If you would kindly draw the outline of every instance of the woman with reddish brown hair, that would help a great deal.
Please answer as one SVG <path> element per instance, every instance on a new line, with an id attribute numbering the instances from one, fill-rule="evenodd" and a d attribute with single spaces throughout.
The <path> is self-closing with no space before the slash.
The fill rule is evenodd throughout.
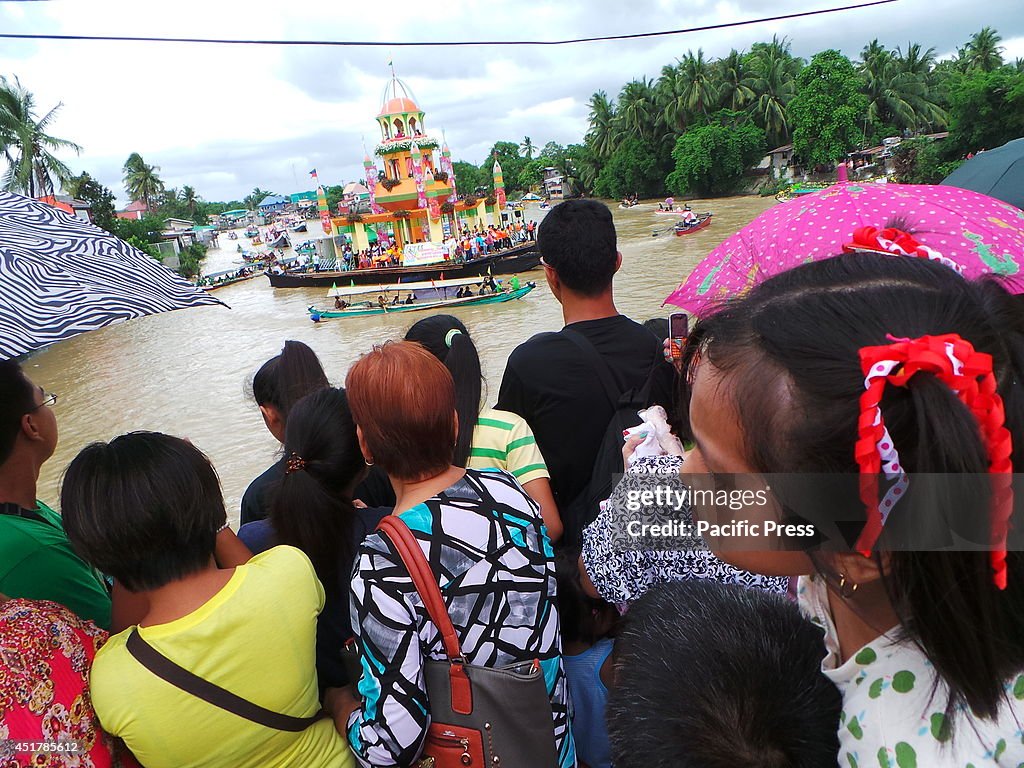
<path id="1" fill-rule="evenodd" d="M 553 556 L 538 506 L 506 471 L 465 469 L 453 465 L 458 429 L 454 383 L 445 365 L 418 343 L 396 342 L 376 347 L 351 368 L 345 384 L 361 450 L 367 463 L 380 465 L 393 483 L 397 499 L 394 513 L 411 529 L 435 575 L 467 663 L 497 668 L 538 658 L 548 687 L 559 764 L 565 768 L 576 764 L 575 749 L 569 725 L 566 685 L 560 653 Z M 352 580 L 352 622 L 361 657 L 360 701 L 346 690 L 328 702 L 339 728 L 345 729 L 353 749 L 363 763 L 378 766 L 409 765 L 419 757 L 427 733 L 430 707 L 424 682 L 423 659 L 446 659 L 439 633 L 430 620 L 406 568 L 388 538 L 374 532 L 361 543 Z"/>

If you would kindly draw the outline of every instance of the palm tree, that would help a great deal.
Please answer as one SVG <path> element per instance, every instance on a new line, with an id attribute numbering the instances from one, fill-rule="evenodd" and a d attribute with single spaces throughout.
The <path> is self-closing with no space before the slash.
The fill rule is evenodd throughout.
<path id="1" fill-rule="evenodd" d="M 530 137 L 525 135 L 523 142 L 520 145 L 520 150 L 527 160 L 532 160 L 535 147 Z"/>
<path id="2" fill-rule="evenodd" d="M 987 72 L 992 71 L 1003 65 L 1002 51 L 1003 47 L 998 45 L 1003 38 L 991 27 L 986 27 L 973 35 L 963 50 L 968 68 L 977 69 Z"/>
<path id="3" fill-rule="evenodd" d="M 876 121 L 885 126 L 893 126 L 899 128 L 916 128 L 917 118 L 914 110 L 907 98 L 907 89 L 913 86 L 912 77 L 902 72 L 896 61 L 894 53 L 888 50 L 875 39 L 862 50 L 860 62 L 858 66 L 863 83 L 862 90 L 868 100 L 867 120 Z"/>
<path id="4" fill-rule="evenodd" d="M 692 115 L 699 113 L 708 114 L 708 106 L 714 106 L 718 99 L 718 95 L 712 66 L 704 57 L 703 50 L 699 48 L 696 56 L 689 50 L 680 61 L 677 68 L 678 76 L 682 78 L 683 86 L 681 93 L 686 109 Z"/>
<path id="5" fill-rule="evenodd" d="M 615 115 L 615 123 L 618 136 L 624 138 L 632 136 L 645 141 L 652 141 L 659 138 L 659 129 L 662 124 L 662 116 L 658 109 L 653 81 L 646 78 L 638 80 L 634 79 L 625 85 L 618 96 L 618 105 Z"/>
<path id="6" fill-rule="evenodd" d="M 789 51 L 789 43 L 784 39 L 780 41 L 776 36 L 771 42 L 754 44 L 750 55 L 753 78 L 751 85 L 756 97 L 750 109 L 755 123 L 765 131 L 770 144 L 776 146 L 787 141 L 790 136 L 788 105 L 796 92 L 796 78 L 802 66 L 802 61 L 792 56 Z"/>
<path id="7" fill-rule="evenodd" d="M 736 111 L 741 110 L 754 100 L 756 95 L 752 87 L 754 79 L 745 55 L 733 49 L 726 57 L 717 61 L 714 66 L 718 89 L 719 103 L 721 107 Z"/>
<path id="8" fill-rule="evenodd" d="M 123 180 L 126 191 L 132 200 L 143 202 L 149 210 L 153 200 L 165 191 L 165 185 L 156 173 L 160 170 L 159 166 L 146 164 L 139 153 L 133 152 L 129 156 L 123 167 Z"/>
<path id="9" fill-rule="evenodd" d="M 615 122 L 616 109 L 603 90 L 599 90 L 591 96 L 589 103 L 590 110 L 589 117 L 589 128 L 586 139 L 591 146 L 597 158 L 602 159 L 609 157 L 617 145 Z"/>
<path id="10" fill-rule="evenodd" d="M 258 209 L 259 204 L 268 196 L 274 193 L 262 189 L 257 186 L 253 190 L 244 200 L 247 209 L 254 211 Z"/>
<path id="11" fill-rule="evenodd" d="M 194 215 L 200 199 L 194 188 L 188 185 L 184 185 L 181 190 L 179 197 L 182 203 L 186 205 L 190 215 Z"/>
<path id="12" fill-rule="evenodd" d="M 53 154 L 51 150 L 70 149 L 80 154 L 81 147 L 73 142 L 49 135 L 47 131 L 63 103 L 59 103 L 41 118 L 36 118 L 34 97 L 15 76 L 11 82 L 0 75 L 0 150 L 8 162 L 8 168 L 3 178 L 4 189 L 11 191 L 22 191 L 32 197 L 54 193 L 53 176 L 62 183 L 69 180 L 72 175 L 68 167 Z"/>
<path id="13" fill-rule="evenodd" d="M 934 64 L 934 48 L 922 53 L 920 45 L 909 44 L 906 56 L 899 50 L 889 51 L 875 39 L 863 49 L 858 68 L 863 81 L 862 91 L 868 100 L 867 120 L 899 129 L 918 130 L 925 127 L 946 124 L 946 114 L 938 104 L 938 90 L 935 86 L 932 71 Z"/>

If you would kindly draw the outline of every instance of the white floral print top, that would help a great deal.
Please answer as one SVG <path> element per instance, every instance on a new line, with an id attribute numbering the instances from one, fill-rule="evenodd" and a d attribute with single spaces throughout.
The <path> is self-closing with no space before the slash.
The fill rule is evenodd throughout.
<path id="1" fill-rule="evenodd" d="M 839 727 L 839 767 L 844 768 L 1018 768 L 1024 764 L 1024 673 L 1007 682 L 1007 702 L 997 720 L 981 720 L 960 709 L 951 723 L 944 714 L 947 690 L 940 680 L 937 686 L 933 667 L 918 647 L 902 637 L 898 627 L 877 638 L 840 665 L 837 634 L 832 621 L 825 584 L 819 576 L 801 577 L 797 593 L 801 607 L 811 620 L 824 628 L 827 654 L 822 663 L 823 672 L 835 683 L 844 698 Z"/>

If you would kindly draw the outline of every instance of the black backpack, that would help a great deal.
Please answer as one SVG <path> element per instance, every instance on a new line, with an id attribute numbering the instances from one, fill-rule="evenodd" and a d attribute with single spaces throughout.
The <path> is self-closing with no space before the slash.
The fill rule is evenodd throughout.
<path id="1" fill-rule="evenodd" d="M 655 358 L 641 387 L 620 391 L 607 363 L 590 341 L 578 332 L 565 328 L 560 334 L 572 342 L 584 353 L 614 410 L 595 457 L 591 480 L 567 506 L 559 509 L 564 528 L 561 545 L 577 548 L 581 543 L 582 530 L 598 516 L 600 503 L 611 495 L 615 479 L 623 473 L 623 431 L 642 423 L 637 412 L 654 404 L 651 400 L 652 383 L 661 364 L 660 356 Z"/>

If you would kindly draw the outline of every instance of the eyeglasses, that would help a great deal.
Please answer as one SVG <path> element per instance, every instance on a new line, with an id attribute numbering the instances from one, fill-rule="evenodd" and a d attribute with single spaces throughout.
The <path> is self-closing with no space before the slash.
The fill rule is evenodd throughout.
<path id="1" fill-rule="evenodd" d="M 31 413 L 45 406 L 51 406 L 55 405 L 58 399 L 58 395 L 55 393 L 50 393 L 42 392 L 44 398 L 42 402 L 34 406 L 27 411 L 27 413 Z"/>
<path id="2" fill-rule="evenodd" d="M 544 267 L 554 269 L 553 265 L 551 265 L 542 257 L 540 257 L 540 264 Z"/>

